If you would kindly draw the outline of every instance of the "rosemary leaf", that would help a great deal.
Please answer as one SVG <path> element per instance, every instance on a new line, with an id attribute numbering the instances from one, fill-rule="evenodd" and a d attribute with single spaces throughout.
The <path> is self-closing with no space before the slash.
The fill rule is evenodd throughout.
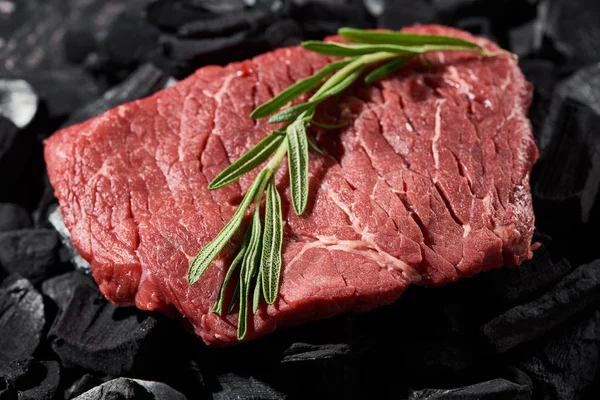
<path id="1" fill-rule="evenodd" d="M 283 110 L 276 114 L 271 117 L 268 122 L 271 123 L 275 123 L 291 121 L 295 120 L 301 114 L 312 107 L 315 106 L 315 102 L 305 102 L 307 103 L 302 103 L 295 105 Z"/>
<path id="2" fill-rule="evenodd" d="M 276 300 L 279 287 L 279 283 L 282 259 L 281 258 L 281 250 L 283 238 L 283 221 L 280 196 L 272 180 L 267 187 L 266 196 L 265 219 L 265 225 L 260 267 L 260 272 L 262 279 L 263 294 L 265 299 L 268 304 L 273 304 Z"/>
<path id="3" fill-rule="evenodd" d="M 383 78 L 396 71 L 406 64 L 412 58 L 407 57 L 405 58 L 395 59 L 386 63 L 370 72 L 365 78 L 364 80 L 366 84 L 371 84 L 376 81 Z"/>
<path id="4" fill-rule="evenodd" d="M 321 155 L 321 156 L 325 154 L 322 150 L 317 147 L 309 138 L 308 141 L 307 141 L 310 148 L 312 150 L 319 155 Z"/>
<path id="5" fill-rule="evenodd" d="M 332 42 L 310 41 L 306 41 L 301 44 L 306 48 L 310 50 L 321 54 L 333 56 L 356 56 L 372 54 L 380 52 L 387 52 L 396 54 L 400 56 L 405 56 L 424 53 L 431 51 L 470 51 L 482 53 L 479 47 L 441 44 L 425 44 L 416 46 L 406 46 L 391 44 L 343 44 Z"/>
<path id="6" fill-rule="evenodd" d="M 351 72 L 346 76 L 337 84 L 324 92 L 315 94 L 314 98 L 311 98 L 311 102 L 319 102 L 336 95 L 340 93 L 347 88 L 356 81 L 363 71 L 366 66 L 362 65 L 355 70 Z"/>
<path id="7" fill-rule="evenodd" d="M 218 189 L 238 179 L 264 162 L 273 154 L 284 139 L 284 137 L 276 132 L 273 132 L 258 143 L 238 159 L 222 171 L 208 186 L 210 190 Z"/>
<path id="8" fill-rule="evenodd" d="M 251 118 L 258 119 L 271 115 L 288 103 L 305 93 L 313 89 L 326 77 L 330 74 L 343 67 L 352 61 L 352 59 L 348 59 L 335 62 L 328 64 L 319 71 L 311 76 L 303 79 L 285 89 L 272 99 L 258 107 L 250 114 Z"/>
<path id="9" fill-rule="evenodd" d="M 359 29 L 349 28 L 340 28 L 337 33 L 349 41 L 356 43 L 375 44 L 391 44 L 405 46 L 442 45 L 458 46 L 475 49 L 484 50 L 481 46 L 476 43 L 454 37 L 440 35 L 418 34 L 399 32 L 368 31 Z"/>
<path id="10" fill-rule="evenodd" d="M 321 123 L 317 121 L 311 120 L 311 125 L 313 125 L 317 127 L 329 130 L 333 130 L 342 128 L 348 125 L 348 123 L 346 122 L 339 124 L 329 124 Z"/>
<path id="11" fill-rule="evenodd" d="M 240 306 L 238 318 L 238 330 L 237 335 L 239 340 L 243 340 L 247 332 L 248 314 L 248 299 L 251 280 L 258 263 L 258 256 L 261 244 L 261 229 L 260 212 L 258 207 L 256 207 L 253 216 L 252 222 L 250 227 L 251 231 L 248 248 L 243 258 L 240 276 Z"/>
<path id="12" fill-rule="evenodd" d="M 232 296 L 231 301 L 228 308 L 228 313 L 231 313 L 234 309 L 239 300 L 240 286 L 240 281 L 238 278 L 238 280 L 235 287 L 234 292 Z"/>
<path id="13" fill-rule="evenodd" d="M 261 286 L 262 280 L 261 276 L 263 272 L 259 269 L 258 275 L 255 284 L 253 298 L 253 305 L 252 310 L 255 315 L 257 311 L 259 306 L 260 300 Z"/>
<path id="14" fill-rule="evenodd" d="M 220 289 L 217 301 L 213 307 L 212 312 L 220 316 L 222 315 L 222 312 L 226 290 L 227 285 L 237 267 L 241 262 L 247 250 L 249 242 L 250 236 L 250 230 L 248 230 L 245 235 L 243 240 L 242 245 L 238 253 L 232 262 L 222 283 Z"/>
<path id="15" fill-rule="evenodd" d="M 263 182 L 269 171 L 265 169 L 263 169 L 249 188 L 240 205 L 232 218 L 212 241 L 203 248 L 193 260 L 189 268 L 187 277 L 189 284 L 193 284 L 197 282 L 206 269 L 213 261 L 233 236 L 240 226 L 247 209 L 256 196 Z"/>
<path id="16" fill-rule="evenodd" d="M 308 147 L 306 131 L 304 121 L 299 119 L 290 124 L 287 129 L 288 153 L 288 161 L 292 202 L 295 211 L 299 216 L 304 212 L 308 199 Z"/>

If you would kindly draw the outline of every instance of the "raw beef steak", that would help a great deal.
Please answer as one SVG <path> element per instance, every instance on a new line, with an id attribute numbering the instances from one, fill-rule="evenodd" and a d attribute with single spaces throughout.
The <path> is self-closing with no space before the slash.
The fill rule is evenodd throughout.
<path id="1" fill-rule="evenodd" d="M 249 325 L 248 340 L 278 328 L 349 311 L 363 311 L 395 301 L 410 284 L 437 286 L 496 267 L 516 265 L 532 256 L 530 244 L 534 223 L 528 179 L 537 154 L 527 115 L 532 89 L 509 54 L 483 58 L 465 52 L 428 54 L 433 65 L 417 61 L 389 78 L 371 86 L 355 85 L 336 103 L 323 104 L 315 119 L 332 123 L 347 121 L 350 125 L 338 131 L 314 131 L 316 143 L 328 153 L 327 157 L 311 154 L 310 169 L 311 193 L 306 215 L 296 216 L 290 203 L 286 169 L 281 167 L 277 182 L 282 195 L 285 224 L 281 286 L 279 299 L 273 306 L 262 305 Z M 64 129 L 45 141 L 45 154 L 49 175 L 76 248 L 92 265 L 94 277 L 106 297 L 116 304 L 133 305 L 146 310 L 177 310 L 188 319 L 207 344 L 236 343 L 237 314 L 220 317 L 210 312 L 229 262 L 239 244 L 240 234 L 193 287 L 186 282 L 187 268 L 199 249 L 215 236 L 232 215 L 255 174 L 219 190 L 209 192 L 207 185 L 219 172 L 273 129 L 265 120 L 250 120 L 250 112 L 275 94 L 330 62 L 330 58 L 295 47 L 282 49 L 224 67 L 210 66 L 152 97 L 126 104 L 84 123 Z M 417 26 L 405 30 L 413 32 L 452 35 L 479 42 L 493 52 L 496 45 L 461 31 L 438 26 Z"/>

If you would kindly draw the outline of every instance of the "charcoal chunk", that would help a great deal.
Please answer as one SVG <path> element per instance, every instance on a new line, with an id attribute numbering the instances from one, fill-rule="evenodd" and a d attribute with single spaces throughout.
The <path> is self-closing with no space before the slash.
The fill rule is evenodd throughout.
<path id="1" fill-rule="evenodd" d="M 477 276 L 473 286 L 478 293 L 476 297 L 484 303 L 486 308 L 491 307 L 493 312 L 503 311 L 510 307 L 532 299 L 540 294 L 546 289 L 557 282 L 571 270 L 571 265 L 567 260 L 562 259 L 554 263 L 546 247 L 543 245 L 535 251 L 533 258 L 514 268 L 506 268 L 493 270 Z"/>
<path id="2" fill-rule="evenodd" d="M 31 122 L 36 114 L 38 109 L 38 98 L 32 87 L 25 80 L 20 80 L 0 79 L 0 114 L 11 121 L 19 128 L 23 128 Z"/>
<path id="3" fill-rule="evenodd" d="M 600 27 L 597 22 L 600 18 L 600 3 L 595 0 L 557 0 L 547 2 L 547 18 L 545 26 L 546 33 L 555 43 L 559 50 L 565 54 L 575 63 L 582 65 L 600 61 Z"/>
<path id="4" fill-rule="evenodd" d="M 0 365 L 0 382 L 4 382 L 6 389 L 13 397 L 6 396 L 6 398 L 17 398 L 20 400 L 50 400 L 54 398 L 58 388 L 60 379 L 60 365 L 55 361 L 37 361 L 31 358 L 26 358 L 13 361 L 4 365 Z M 0 398 L 2 398 L 2 390 L 0 387 Z"/>
<path id="5" fill-rule="evenodd" d="M 493 400 L 510 400 L 529 399 L 531 389 L 504 379 L 496 379 L 460 388 L 448 389 L 425 389 L 412 392 L 408 400 Z"/>
<path id="6" fill-rule="evenodd" d="M 159 324 L 160 316 L 143 312 L 133 308 L 117 307 L 107 302 L 96 287 L 84 284 L 75 287 L 65 306 L 55 320 L 48 334 L 52 347 L 64 365 L 85 368 L 93 372 L 116 376 L 131 372 L 153 370 L 153 364 L 165 362 L 161 359 L 169 356 L 169 343 L 164 337 L 166 333 L 165 325 Z M 162 351 L 155 351 L 158 347 Z"/>
<path id="7" fill-rule="evenodd" d="M 6 270 L 12 273 L 17 273 L 27 278 L 35 284 L 49 276 L 55 275 L 65 270 L 66 266 L 67 256 L 65 251 L 61 245 L 59 238 L 55 231 L 50 229 L 29 229 L 4 232 L 0 232 L 0 265 Z"/>
<path id="8" fill-rule="evenodd" d="M 343 357 L 349 354 L 352 348 L 347 344 L 342 343 L 338 344 L 331 344 L 317 345 L 305 343 L 294 343 L 284 353 L 283 363 L 313 361 L 331 359 L 329 358 Z"/>
<path id="9" fill-rule="evenodd" d="M 342 2 L 338 1 L 324 0 L 307 0 L 309 1 L 295 0 L 295 6 L 290 13 L 301 25 L 305 38 L 321 40 L 325 36 L 335 34 L 339 28 L 346 26 L 351 26 L 357 28 L 367 28 L 374 27 L 375 21 L 360 0 L 351 0 Z"/>
<path id="10" fill-rule="evenodd" d="M 386 1 L 386 5 L 377 22 L 377 27 L 394 30 L 398 30 L 404 27 L 418 23 L 423 24 L 433 23 L 438 21 L 439 17 L 435 8 L 430 2 L 421 1 L 417 2 L 410 0 L 401 0 L 397 1 Z"/>
<path id="11" fill-rule="evenodd" d="M 583 398 L 595 398 L 595 396 L 585 396 L 600 371 L 600 311 L 595 311 L 573 324 L 565 324 L 554 332 L 540 344 L 534 346 L 533 354 L 526 356 L 519 363 L 519 367 L 532 378 L 535 398 L 550 398 L 560 400 Z"/>
<path id="12" fill-rule="evenodd" d="M 252 376 L 246 377 L 233 373 L 227 373 L 217 377 L 220 389 L 213 394 L 213 398 L 216 400 L 223 400 L 235 398 L 238 399 L 257 399 L 272 400 L 285 398 L 285 395 L 279 392 Z"/>
<path id="13" fill-rule="evenodd" d="M 86 373 L 78 379 L 73 382 L 64 392 L 64 399 L 72 399 L 95 387 L 100 385 L 106 381 L 97 376 L 92 374 Z"/>
<path id="14" fill-rule="evenodd" d="M 35 289 L 28 280 L 15 276 L 9 276 L 0 286 L 0 362 L 7 362 L 24 358 L 31 356 L 40 344 L 43 329 L 45 322 L 43 298 Z"/>
<path id="15" fill-rule="evenodd" d="M 42 293 L 53 301 L 60 310 L 64 310 L 67 306 L 76 288 L 80 286 L 87 286 L 91 288 L 95 288 L 95 284 L 93 280 L 90 276 L 77 271 L 73 271 L 53 277 L 44 281 L 42 284 Z"/>
<path id="16" fill-rule="evenodd" d="M 527 80 L 533 84 L 534 88 L 534 94 L 531 106 L 529 110 L 529 118 L 532 124 L 534 134 L 536 138 L 540 137 L 543 125 L 549 111 L 554 90 L 560 79 L 560 74 L 558 68 L 550 61 L 543 59 L 530 59 L 526 58 L 519 61 L 519 65 Z"/>
<path id="17" fill-rule="evenodd" d="M 16 204 L 8 203 L 0 203 L 0 232 L 31 228 L 32 226 L 32 222 L 31 217 L 27 211 L 22 207 Z"/>
<path id="18" fill-rule="evenodd" d="M 167 385 L 160 382 L 148 381 L 125 378 L 117 378 L 102 384 L 76 397 L 77 400 L 104 400 L 121 399 L 159 400 L 164 399 L 183 400 L 187 399 L 184 395 Z"/>
<path id="19" fill-rule="evenodd" d="M 150 95 L 161 89 L 165 88 L 169 78 L 163 71 L 151 64 L 147 63 L 136 69 L 125 81 L 105 92 L 103 96 L 84 106 L 78 109 L 71 114 L 64 126 L 67 126 L 82 122 L 118 106 Z"/>
<path id="20" fill-rule="evenodd" d="M 537 338 L 591 306 L 597 305 L 600 300 L 600 259 L 588 264 L 582 265 L 566 276 L 555 286 L 531 302 L 518 305 L 488 322 L 481 330 L 487 342 L 498 352 L 504 352 L 521 344 Z"/>
<path id="21" fill-rule="evenodd" d="M 600 138 L 597 127 L 600 126 L 600 62 L 579 71 L 573 76 L 559 85 L 555 91 L 550 108 L 539 137 L 541 159 L 534 171 L 533 182 L 534 207 L 539 228 L 553 237 L 558 245 L 562 247 L 567 257 L 575 262 L 588 262 L 593 259 L 600 257 L 600 253 L 594 243 L 594 230 L 590 224 L 600 221 L 600 208 L 597 201 L 600 188 Z"/>
<path id="22" fill-rule="evenodd" d="M 63 217 L 57 204 L 54 205 L 49 207 L 48 211 L 49 211 L 48 221 L 56 231 L 60 237 L 61 241 L 69 256 L 70 261 L 76 268 L 79 271 L 86 274 L 91 274 L 91 267 L 89 263 L 79 255 L 72 242 L 70 234 L 64 223 Z"/>
<path id="23" fill-rule="evenodd" d="M 97 50 L 98 44 L 96 38 L 88 26 L 76 25 L 71 27 L 67 30 L 63 39 L 63 44 L 65 52 L 65 57 L 68 62 L 76 64 L 80 64 L 87 58 L 89 54 Z"/>
<path id="24" fill-rule="evenodd" d="M 18 130 L 14 124 L 9 120 L 0 115 L 0 162 L 2 162 L 5 155 L 8 153 L 16 138 L 18 133 Z"/>
<path id="25" fill-rule="evenodd" d="M 126 12 L 118 16 L 112 24 L 108 31 L 107 35 L 100 45 L 100 51 L 105 53 L 108 59 L 114 65 L 118 67 L 128 67 L 135 66 L 143 60 L 151 58 L 151 54 L 157 49 L 156 45 L 160 33 L 158 29 L 139 15 Z"/>

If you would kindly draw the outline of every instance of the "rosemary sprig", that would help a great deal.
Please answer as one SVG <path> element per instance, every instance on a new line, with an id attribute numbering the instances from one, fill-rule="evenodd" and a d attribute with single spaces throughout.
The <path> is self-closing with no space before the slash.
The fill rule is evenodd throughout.
<path id="1" fill-rule="evenodd" d="M 470 51 L 486 56 L 492 55 L 478 44 L 457 38 L 444 36 L 411 34 L 399 32 L 374 32 L 342 27 L 338 33 L 351 43 L 308 41 L 302 44 L 306 49 L 323 54 L 348 58 L 330 63 L 313 75 L 297 82 L 254 110 L 250 116 L 255 119 L 269 117 L 269 123 L 288 123 L 282 128 L 275 130 L 219 174 L 209 185 L 209 189 L 214 190 L 233 182 L 268 161 L 247 191 L 235 214 L 215 238 L 202 249 L 191 263 L 188 273 L 188 282 L 194 285 L 239 229 L 250 206 L 253 205 L 252 217 L 238 253 L 228 268 L 212 311 L 220 315 L 223 311 L 227 286 L 240 265 L 235 292 L 228 308 L 229 313 L 239 303 L 238 324 L 238 339 L 243 339 L 247 333 L 250 289 L 253 285 L 252 312 L 257 313 L 262 296 L 267 304 L 273 304 L 277 299 L 282 265 L 283 221 L 280 196 L 274 181 L 274 176 L 284 157 L 288 160 L 292 206 L 298 215 L 303 214 L 307 206 L 309 193 L 309 148 L 319 155 L 323 153 L 308 139 L 307 126 L 312 125 L 327 129 L 338 129 L 344 125 L 326 125 L 313 119 L 317 106 L 327 99 L 336 96 L 357 81 L 367 67 L 376 66 L 363 79 L 368 85 L 387 76 L 399 69 L 417 55 L 432 51 Z M 317 91 L 305 102 L 282 108 L 303 94 L 313 91 L 318 86 Z M 264 229 L 261 220 L 261 203 L 265 196 Z"/>

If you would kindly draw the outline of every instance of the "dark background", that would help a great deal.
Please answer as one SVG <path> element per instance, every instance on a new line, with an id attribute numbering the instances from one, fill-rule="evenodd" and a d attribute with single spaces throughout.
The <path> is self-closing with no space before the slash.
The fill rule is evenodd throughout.
<path id="1" fill-rule="evenodd" d="M 395 0 L 258 0 L 254 1 L 144 0 L 0 0 L 0 399 L 35 399 L 72 398 L 90 389 L 87 399 L 166 398 L 268 399 L 275 398 L 524 399 L 600 399 L 600 217 L 600 2 L 596 0 Z M 204 65 L 241 60 L 281 46 L 294 45 L 305 39 L 320 39 L 342 26 L 398 28 L 415 23 L 441 23 L 465 29 L 493 40 L 520 56 L 519 65 L 536 88 L 530 115 L 541 156 L 532 176 L 537 241 L 543 244 L 531 261 L 512 269 L 497 270 L 438 289 L 410 288 L 397 304 L 358 315 L 345 315 L 281 332 L 235 348 L 220 350 L 210 349 L 165 316 L 108 305 L 89 276 L 74 270 L 69 252 L 47 220 L 55 200 L 45 174 L 41 141 L 60 127 L 79 122 L 125 102 L 148 95 Z M 116 377 L 137 378 L 161 383 L 145 383 Z"/>

